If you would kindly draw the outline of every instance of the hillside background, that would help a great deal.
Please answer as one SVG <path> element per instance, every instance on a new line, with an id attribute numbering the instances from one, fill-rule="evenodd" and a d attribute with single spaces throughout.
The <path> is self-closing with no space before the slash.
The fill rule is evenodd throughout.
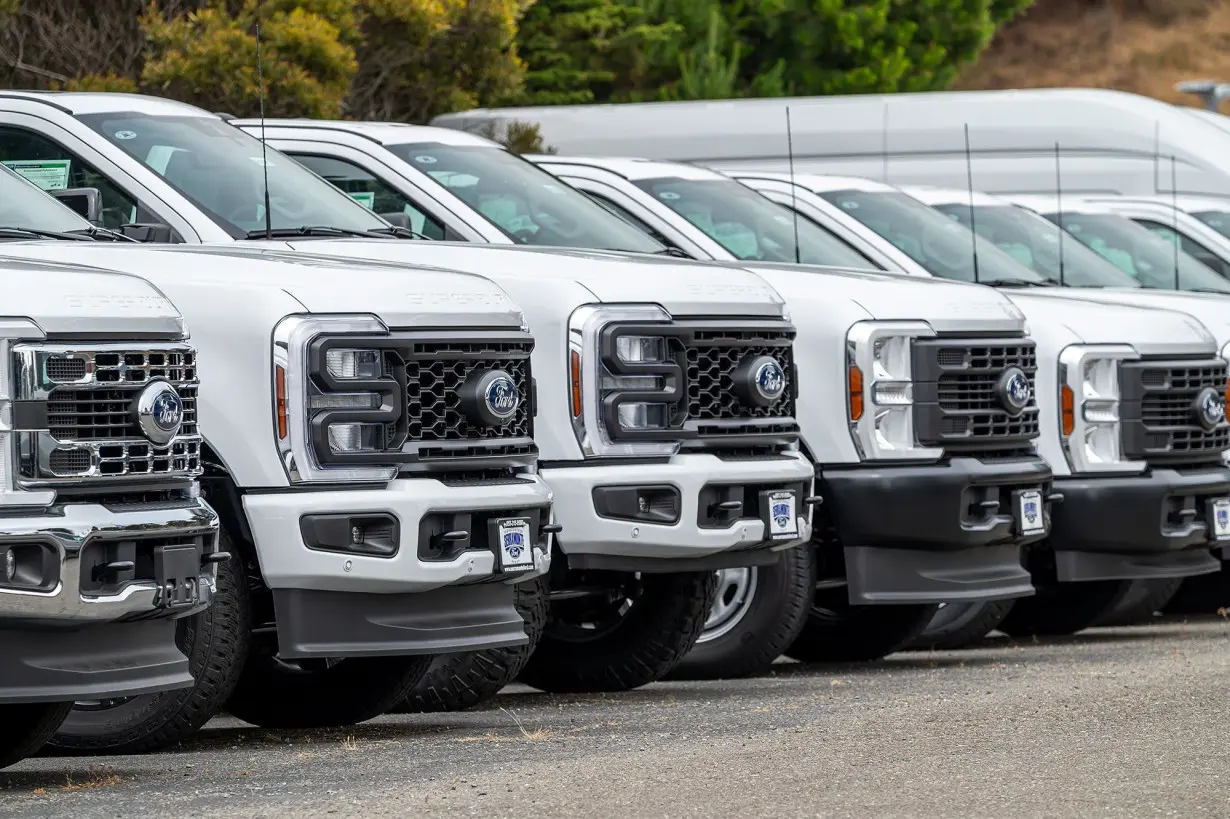
<path id="1" fill-rule="evenodd" d="M 999 30 L 986 51 L 976 62 L 964 68 L 953 87 L 960 89 L 991 89 L 1058 86 L 1103 87 L 1129 91 L 1183 104 L 1199 104 L 1195 97 L 1174 92 L 1175 82 L 1194 79 L 1230 80 L 1230 0 L 1037 0 L 1022 15 Z M 1222 111 L 1230 113 L 1229 104 Z"/>

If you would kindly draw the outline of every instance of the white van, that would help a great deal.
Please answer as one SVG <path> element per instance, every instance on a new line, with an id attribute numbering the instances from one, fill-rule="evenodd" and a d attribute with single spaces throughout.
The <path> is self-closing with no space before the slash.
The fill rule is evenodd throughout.
<path id="1" fill-rule="evenodd" d="M 1222 162 L 1230 149 L 1230 134 L 1204 113 L 1130 93 L 1092 89 L 1033 89 L 1022 90 L 673 102 L 591 106 L 483 109 L 437 117 L 431 124 L 467 130 L 502 128 L 514 122 L 539 124 L 545 144 L 561 153 L 632 156 L 692 162 L 721 170 L 745 169 L 787 171 L 792 147 L 795 172 L 839 173 L 905 184 L 968 186 L 964 128 L 968 126 L 974 188 L 993 193 L 1054 193 L 1054 146 L 1060 145 L 1064 187 L 1074 193 L 1151 194 L 1171 191 L 1169 157 L 1174 156 L 1178 191 L 1230 197 L 1230 172 Z M 790 109 L 791 141 L 786 134 L 786 109 Z"/>

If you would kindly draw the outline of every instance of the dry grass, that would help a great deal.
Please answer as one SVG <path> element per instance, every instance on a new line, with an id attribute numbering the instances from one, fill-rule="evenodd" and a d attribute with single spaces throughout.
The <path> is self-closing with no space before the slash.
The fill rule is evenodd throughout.
<path id="1" fill-rule="evenodd" d="M 988 89 L 1069 86 L 1111 88 L 1139 93 L 1176 103 L 1197 104 L 1196 98 L 1174 91 L 1175 82 L 1193 79 L 1230 80 L 1230 0 L 1038 0 L 1028 13 L 1001 31 L 979 62 L 966 71 L 955 87 L 963 89 Z"/>

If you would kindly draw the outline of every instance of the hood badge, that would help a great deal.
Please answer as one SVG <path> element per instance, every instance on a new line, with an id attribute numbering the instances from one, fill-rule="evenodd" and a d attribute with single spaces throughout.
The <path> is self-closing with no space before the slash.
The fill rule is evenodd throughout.
<path id="1" fill-rule="evenodd" d="M 155 446 L 166 447 L 181 432 L 183 421 L 183 403 L 180 395 L 172 385 L 164 381 L 156 381 L 147 385 L 138 397 L 135 409 L 138 425 L 143 435 Z"/>
<path id="2" fill-rule="evenodd" d="M 1197 394 L 1193 406 L 1197 419 L 1204 429 L 1211 431 L 1226 420 L 1226 405 L 1224 395 L 1211 387 L 1206 387 Z"/>
<path id="3" fill-rule="evenodd" d="M 473 374 L 460 386 L 459 395 L 463 411 L 470 420 L 483 425 L 494 427 L 504 426 L 514 417 L 523 400 L 522 394 L 511 375 L 503 370 L 491 370 Z"/>
<path id="4" fill-rule="evenodd" d="M 1032 386 L 1025 372 L 1017 367 L 1009 367 L 1001 375 L 996 386 L 996 392 L 999 400 L 1004 409 L 1012 416 L 1019 416 L 1028 407 L 1033 396 Z"/>
<path id="5" fill-rule="evenodd" d="M 769 407 L 785 395 L 787 387 L 787 378 L 785 370 L 775 357 L 766 355 L 746 357 L 736 368 L 732 375 L 735 389 L 741 400 L 752 407 Z"/>

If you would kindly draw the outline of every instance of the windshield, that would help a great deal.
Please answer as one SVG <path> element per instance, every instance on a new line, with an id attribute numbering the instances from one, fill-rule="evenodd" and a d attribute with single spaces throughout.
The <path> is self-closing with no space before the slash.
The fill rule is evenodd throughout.
<path id="1" fill-rule="evenodd" d="M 1010 205 L 980 205 L 973 209 L 975 231 L 1020 263 L 1042 275 L 1075 287 L 1141 287 L 1136 280 L 1081 243 L 1069 236 L 1060 248 L 1061 231 L 1057 226 L 1038 214 Z M 970 224 L 971 207 L 967 204 L 949 204 L 931 206 L 968 228 Z"/>
<path id="2" fill-rule="evenodd" d="M 65 232 L 74 231 L 90 231 L 93 226 L 78 214 L 60 203 L 24 177 L 4 166 L 0 166 L 0 228 L 18 228 L 28 230 Z"/>
<path id="3" fill-rule="evenodd" d="M 693 224 L 740 260 L 788 262 L 869 269 L 878 269 L 875 264 L 841 240 L 806 218 L 797 219 L 798 255 L 795 250 L 795 219 L 791 211 L 736 181 L 724 179 L 690 180 L 674 178 L 633 181 L 639 187 Z"/>
<path id="4" fill-rule="evenodd" d="M 265 229 L 264 198 L 264 173 L 267 169 L 271 227 L 276 230 L 309 226 L 330 227 L 362 232 L 387 229 L 389 224 L 295 161 L 269 148 L 263 161 L 261 141 L 219 119 L 197 116 L 152 116 L 135 113 L 81 115 L 77 118 L 112 144 L 158 173 L 169 185 L 192 202 L 235 238 L 245 238 L 250 232 Z"/>
<path id="5" fill-rule="evenodd" d="M 1074 237 L 1148 288 L 1175 289 L 1175 268 L 1176 254 L 1174 245 L 1125 217 L 1112 214 L 1068 213 L 1063 214 L 1063 226 Z M 1185 253 L 1177 253 L 1180 290 L 1212 290 L 1218 292 L 1230 292 L 1230 284 L 1210 268 Z M 1057 223 L 1058 217 L 1052 214 L 1045 218 Z"/>
<path id="6" fill-rule="evenodd" d="M 824 192 L 820 195 L 883 237 L 934 275 L 955 280 L 985 283 L 1015 280 L 1043 282 L 1045 278 L 1012 258 L 981 237 L 975 240 L 970 231 L 948 217 L 906 194 L 895 191 L 874 191 L 843 190 Z M 977 279 L 975 273 L 973 250 L 977 243 Z"/>
<path id="7" fill-rule="evenodd" d="M 436 143 L 386 145 L 388 150 L 420 171 L 463 201 L 513 240 L 527 245 L 574 247 L 652 253 L 663 252 L 664 246 L 612 214 L 580 192 L 562 182 L 547 171 L 502 149 L 483 146 L 455 146 Z"/>

